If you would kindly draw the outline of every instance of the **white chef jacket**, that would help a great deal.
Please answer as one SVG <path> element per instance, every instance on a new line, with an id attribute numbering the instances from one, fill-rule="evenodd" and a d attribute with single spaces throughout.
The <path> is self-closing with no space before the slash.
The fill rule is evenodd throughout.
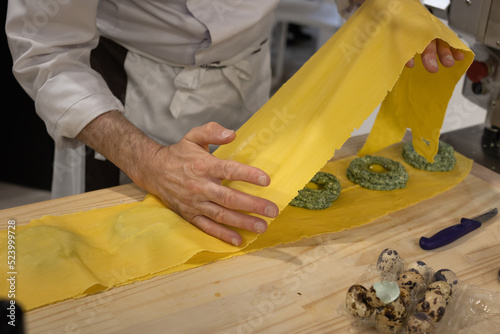
<path id="1" fill-rule="evenodd" d="M 58 147 L 77 144 L 72 139 L 92 120 L 99 115 L 113 109 L 124 110 L 114 97 L 99 74 L 89 68 L 89 53 L 96 46 L 100 35 L 106 36 L 138 54 L 161 63 L 184 67 L 197 67 L 215 62 L 237 58 L 250 47 L 258 47 L 268 32 L 272 23 L 272 12 L 280 0 L 220 0 L 216 1 L 184 0 L 81 0 L 10 0 L 8 6 L 6 28 L 9 44 L 14 61 L 14 76 L 34 100 L 37 112 L 45 122 L 49 133 L 54 139 Z"/>
<path id="2" fill-rule="evenodd" d="M 119 110 L 143 131 L 163 144 L 170 144 L 179 140 L 189 128 L 214 120 L 223 123 L 230 118 L 229 127 L 240 125 L 265 102 L 269 91 L 270 77 L 269 66 L 264 68 L 262 64 L 269 63 L 268 51 L 254 53 L 261 48 L 268 48 L 267 37 L 272 24 L 272 12 L 280 0 L 218 0 L 214 1 L 176 0 L 10 0 L 8 6 L 6 31 L 14 63 L 13 72 L 18 81 L 34 100 L 37 113 L 45 122 L 48 132 L 56 143 L 53 190 L 58 196 L 83 192 L 81 179 L 84 158 L 83 151 L 65 150 L 81 144 L 75 138 L 85 125 L 101 114 L 111 110 Z M 130 50 L 125 63 L 128 79 L 125 107 L 113 95 L 100 75 L 89 67 L 90 51 L 96 47 L 100 36 L 108 37 Z M 212 104 L 220 111 L 218 115 L 202 113 Z M 210 71 L 202 66 L 214 64 L 225 68 Z"/>

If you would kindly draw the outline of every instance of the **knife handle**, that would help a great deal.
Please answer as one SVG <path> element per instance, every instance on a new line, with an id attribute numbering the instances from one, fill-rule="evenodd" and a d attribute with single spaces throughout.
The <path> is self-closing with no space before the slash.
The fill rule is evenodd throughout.
<path id="1" fill-rule="evenodd" d="M 438 232 L 429 238 L 421 237 L 419 243 L 420 247 L 425 250 L 429 250 L 441 247 L 450 243 L 478 228 L 481 226 L 481 222 L 471 219 L 466 218 L 462 218 L 461 223 L 446 228 Z"/>

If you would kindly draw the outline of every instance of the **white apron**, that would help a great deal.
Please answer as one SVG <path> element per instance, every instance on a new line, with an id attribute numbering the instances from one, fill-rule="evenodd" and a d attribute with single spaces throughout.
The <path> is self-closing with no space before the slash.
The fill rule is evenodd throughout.
<path id="1" fill-rule="evenodd" d="M 157 62 L 131 51 L 126 54 L 125 69 L 128 77 L 124 116 L 153 139 L 164 145 L 170 145 L 179 141 L 191 128 L 214 121 L 228 128 L 236 130 L 269 99 L 271 80 L 269 41 L 265 36 L 261 42 L 248 48 L 235 57 L 210 66 L 210 68 L 202 67 L 179 67 Z M 57 198 L 81 193 L 85 191 L 85 150 L 83 145 L 75 149 L 55 149 L 52 189 L 52 197 Z M 127 183 L 131 181 L 122 172 L 121 183 Z M 101 155 L 96 154 L 96 158 L 104 159 Z"/>

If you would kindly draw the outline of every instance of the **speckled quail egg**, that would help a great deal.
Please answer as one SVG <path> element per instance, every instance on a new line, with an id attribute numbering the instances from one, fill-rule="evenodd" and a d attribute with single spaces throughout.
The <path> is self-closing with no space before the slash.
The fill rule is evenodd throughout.
<path id="1" fill-rule="evenodd" d="M 377 268 L 380 274 L 383 279 L 387 279 L 391 277 L 397 277 L 403 269 L 404 263 L 400 257 L 397 251 L 392 249 L 386 248 L 388 249 L 383 250 L 379 256 L 377 263 Z"/>
<path id="2" fill-rule="evenodd" d="M 452 289 L 450 285 L 447 282 L 443 281 L 436 281 L 432 283 L 427 287 L 427 291 L 434 291 L 438 294 L 442 294 L 445 298 L 448 304 L 452 294 Z"/>
<path id="3" fill-rule="evenodd" d="M 413 314 L 407 319 L 406 332 L 408 334 L 431 334 L 435 333 L 435 323 L 429 315 L 423 312 L 418 312 Z"/>
<path id="4" fill-rule="evenodd" d="M 403 302 L 399 296 L 396 300 L 388 304 L 381 310 L 376 314 L 375 321 L 375 326 L 378 333 L 385 334 L 394 333 L 398 330 L 404 328 L 404 319 L 406 315 L 406 308 Z"/>
<path id="5" fill-rule="evenodd" d="M 387 304 L 381 300 L 377 295 L 377 293 L 374 287 L 372 286 L 371 288 L 367 290 L 366 295 L 366 303 L 370 306 L 374 308 L 380 308 L 385 306 Z"/>
<path id="6" fill-rule="evenodd" d="M 412 299 L 411 295 L 409 291 L 403 288 L 400 288 L 400 296 L 399 296 L 402 300 L 404 304 L 408 309 L 412 303 Z"/>
<path id="7" fill-rule="evenodd" d="M 409 269 L 411 270 L 406 271 L 399 275 L 398 280 L 397 282 L 400 287 L 407 290 L 411 293 L 415 293 L 424 286 L 424 278 L 419 272 L 414 269 Z"/>
<path id="8" fill-rule="evenodd" d="M 443 316 L 445 312 L 446 306 L 446 298 L 441 294 L 436 293 L 436 291 L 426 291 L 423 297 L 419 301 L 416 308 L 417 312 L 423 312 L 427 314 L 436 322 L 440 321 Z"/>
<path id="9" fill-rule="evenodd" d="M 423 277 L 425 281 L 425 284 L 428 285 L 433 282 L 434 278 L 434 272 L 432 268 L 428 266 L 425 262 L 421 261 L 417 261 L 412 263 L 411 263 L 407 266 L 407 270 L 414 269 L 420 273 Z"/>
<path id="10" fill-rule="evenodd" d="M 353 316 L 362 318 L 366 318 L 370 317 L 374 313 L 374 309 L 366 303 L 366 295 L 367 289 L 361 285 L 355 284 L 348 289 L 346 296 L 345 304 L 347 312 Z"/>
<path id="11" fill-rule="evenodd" d="M 456 274 L 452 271 L 448 269 L 439 269 L 434 275 L 434 281 L 444 281 L 448 283 L 452 288 L 458 284 L 458 278 Z"/>

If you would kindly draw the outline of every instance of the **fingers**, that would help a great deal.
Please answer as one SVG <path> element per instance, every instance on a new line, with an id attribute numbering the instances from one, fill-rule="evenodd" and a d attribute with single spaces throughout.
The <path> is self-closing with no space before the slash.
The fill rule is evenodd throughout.
<path id="1" fill-rule="evenodd" d="M 455 60 L 449 45 L 444 41 L 438 39 L 436 42 L 437 48 L 437 53 L 440 61 L 443 66 L 447 67 L 451 67 L 455 64 Z"/>
<path id="2" fill-rule="evenodd" d="M 211 202 L 206 202 L 202 211 L 203 214 L 196 216 L 191 219 L 191 223 L 199 228 L 206 233 L 231 244 L 238 246 L 241 244 L 241 236 L 235 231 L 226 226 L 231 226 L 247 230 L 256 233 L 264 233 L 267 229 L 268 226 L 266 221 L 261 218 L 249 215 L 229 209 Z M 274 216 L 278 213 L 276 212 L 272 214 Z"/>
<path id="3" fill-rule="evenodd" d="M 415 65 L 415 63 L 414 58 L 412 58 L 404 65 L 409 68 L 413 68 Z"/>
<path id="4" fill-rule="evenodd" d="M 461 51 L 457 49 L 450 47 L 450 49 L 452 53 L 454 59 L 458 61 L 464 60 L 465 58 L 465 54 Z"/>
<path id="5" fill-rule="evenodd" d="M 227 243 L 231 244 L 235 246 L 240 246 L 242 242 L 242 236 L 235 231 L 220 224 L 204 216 L 197 216 L 190 222 L 194 225 L 207 234 L 219 239 Z"/>
<path id="6" fill-rule="evenodd" d="M 270 177 L 263 171 L 258 168 L 230 160 L 224 160 L 213 157 L 200 159 L 193 162 L 191 166 L 191 172 L 195 175 L 201 177 L 208 177 L 219 180 L 241 181 L 261 186 L 268 186 L 270 183 Z"/>
<path id="7" fill-rule="evenodd" d="M 196 201 L 189 205 L 194 211 L 195 216 L 189 220 L 194 224 L 207 233 L 223 240 L 234 244 L 232 238 L 234 234 L 227 235 L 228 231 L 225 229 L 216 228 L 211 222 L 244 229 L 256 233 L 264 233 L 267 229 L 267 225 L 266 221 L 259 217 L 247 214 L 248 213 L 254 213 L 263 216 L 273 218 L 277 216 L 279 212 L 277 205 L 268 200 L 247 194 L 243 192 L 218 184 L 211 182 L 207 182 L 202 185 L 195 183 L 191 183 L 186 185 L 192 192 L 198 194 Z M 209 220 L 203 219 L 199 217 L 204 217 Z M 207 228 L 210 233 L 206 232 Z"/>
<path id="8" fill-rule="evenodd" d="M 229 209 L 211 202 L 206 202 L 203 208 L 199 208 L 200 214 L 190 219 L 190 222 L 201 230 L 210 235 L 228 243 L 238 246 L 242 243 L 242 239 L 239 233 L 226 226 L 230 226 L 246 230 L 251 232 L 260 234 L 266 232 L 268 225 L 264 219 L 254 216 L 253 216 Z M 277 216 L 277 210 L 275 214 L 273 211 L 273 216 Z"/>
<path id="9" fill-rule="evenodd" d="M 237 190 L 220 185 L 212 184 L 208 183 L 206 186 L 204 191 L 206 197 L 210 202 L 215 203 L 224 208 L 240 211 L 253 213 L 272 218 L 276 217 L 279 211 L 278 207 L 272 202 L 268 200 L 247 194 Z M 236 225 L 231 221 L 237 220 L 242 217 L 239 215 L 233 215 L 217 209 L 215 212 L 209 212 L 208 216 L 217 221 L 229 225 L 244 228 L 250 230 L 254 230 L 251 228 L 249 229 L 244 226 Z"/>
<path id="10" fill-rule="evenodd" d="M 437 58 L 437 45 L 436 40 L 433 40 L 433 41 L 429 43 L 422 53 L 421 56 L 422 62 L 424 67 L 428 72 L 432 73 L 436 73 L 439 69 Z"/>
<path id="11" fill-rule="evenodd" d="M 251 232 L 258 233 L 264 233 L 267 229 L 267 222 L 263 219 L 259 217 L 250 215 L 223 207 L 212 202 L 206 202 L 203 209 L 204 217 L 208 218 L 218 223 L 243 229 Z M 273 214 L 271 215 L 276 216 L 277 210 L 274 214 L 274 208 L 272 208 Z"/>
<path id="12" fill-rule="evenodd" d="M 423 65 L 426 70 L 431 73 L 435 73 L 439 71 L 438 58 L 442 65 L 446 67 L 451 67 L 455 65 L 455 61 L 459 61 L 465 59 L 465 54 L 459 50 L 454 48 L 450 47 L 448 43 L 444 41 L 439 39 L 434 39 L 424 50 L 421 56 Z"/>
<path id="13" fill-rule="evenodd" d="M 223 160 L 215 157 L 207 152 L 208 144 L 224 144 L 233 141 L 236 136 L 233 130 L 228 130 L 216 123 L 209 123 L 193 129 L 177 144 L 172 145 L 161 153 L 165 154 L 158 164 L 158 168 L 170 171 L 153 183 L 158 185 L 158 180 L 162 181 L 162 189 L 160 198 L 173 210 L 179 214 L 185 219 L 206 233 L 234 245 L 240 245 L 242 241 L 241 236 L 232 227 L 243 229 L 256 233 L 264 233 L 267 229 L 267 223 L 261 216 L 273 218 L 279 214 L 279 208 L 271 201 L 245 193 L 221 184 L 222 180 L 239 181 L 254 184 L 258 186 L 268 186 L 271 178 L 261 169 L 230 160 Z"/>
<path id="14" fill-rule="evenodd" d="M 242 181 L 262 186 L 266 186 L 270 184 L 270 179 L 268 175 L 260 169 L 229 160 L 224 160 L 216 159 L 215 162 L 204 159 L 200 159 L 192 163 L 192 170 L 194 174 L 203 176 L 210 176 L 222 180 Z M 216 144 L 214 145 L 226 144 L 234 140 L 236 135 L 234 131 L 225 128 L 215 122 L 211 122 L 199 127 L 192 129 L 184 138 L 197 144 L 203 147 L 208 147 L 209 144 Z"/>
<path id="15" fill-rule="evenodd" d="M 207 149 L 209 144 L 218 145 L 226 144 L 234 140 L 235 136 L 236 136 L 234 130 L 227 129 L 215 122 L 211 122 L 194 128 L 186 134 L 184 138 L 201 146 Z"/>

